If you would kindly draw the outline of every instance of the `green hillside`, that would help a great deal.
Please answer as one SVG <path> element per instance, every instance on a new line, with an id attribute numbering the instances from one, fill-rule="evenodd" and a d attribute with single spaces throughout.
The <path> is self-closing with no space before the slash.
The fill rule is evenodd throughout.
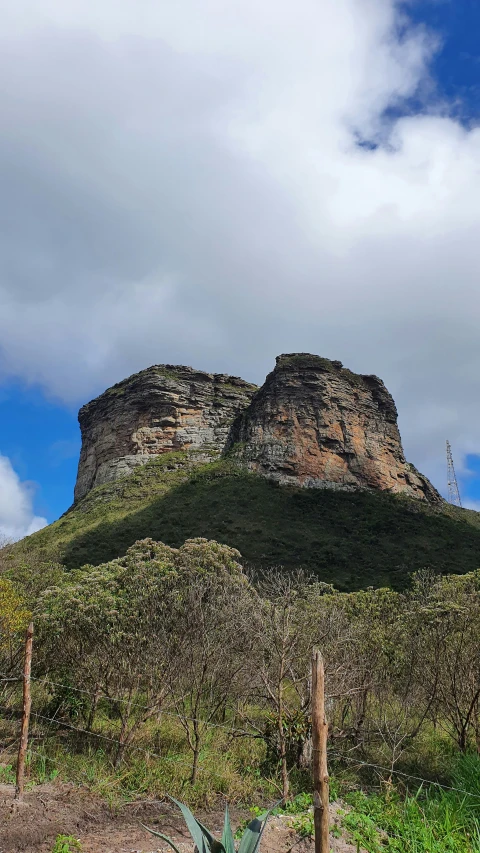
<path id="1" fill-rule="evenodd" d="M 280 565 L 290 568 L 301 566 L 343 590 L 387 584 L 399 589 L 405 585 L 411 572 L 426 566 L 443 573 L 463 573 L 480 567 L 480 513 L 455 508 L 449 505 L 436 509 L 415 501 L 379 493 L 311 490 L 280 486 L 241 469 L 228 460 L 200 465 L 194 454 L 182 453 L 164 454 L 120 481 L 97 487 L 55 523 L 18 544 L 16 550 L 28 549 L 53 554 L 70 568 L 88 563 L 97 564 L 123 554 L 135 540 L 148 537 L 179 547 L 188 537 L 201 536 L 218 540 L 240 549 L 245 563 L 257 568 Z"/>

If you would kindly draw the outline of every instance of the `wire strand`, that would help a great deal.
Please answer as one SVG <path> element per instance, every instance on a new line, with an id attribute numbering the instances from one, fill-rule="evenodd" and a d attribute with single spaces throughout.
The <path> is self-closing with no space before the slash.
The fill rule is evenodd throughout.
<path id="1" fill-rule="evenodd" d="M 433 785 L 444 790 L 453 791 L 473 798 L 480 801 L 480 796 L 461 788 L 447 785 L 412 774 L 348 756 L 329 750 L 329 755 L 347 762 L 353 763 L 360 767 L 367 767 L 416 781 L 426 785 Z M 208 727 L 226 730 L 232 734 L 243 734 L 250 737 L 255 737 L 257 733 L 243 729 L 233 729 L 228 725 L 209 722 L 196 718 L 186 717 L 174 712 L 159 709 L 159 713 L 182 720 L 184 722 L 201 723 Z M 122 745 L 120 741 L 102 734 L 77 727 L 65 722 L 32 711 L 31 715 L 48 722 L 61 726 L 83 734 L 107 741 L 118 746 Z M 63 687 L 88 696 L 107 699 L 108 701 L 125 703 L 129 701 L 121 697 L 113 697 L 103 693 L 97 693 L 55 681 L 42 676 L 32 676 L 32 680 L 45 682 L 54 686 Z M 186 762 L 176 756 L 165 756 L 131 745 L 126 745 L 129 750 L 137 751 L 151 757 L 155 757 L 163 761 L 175 761 L 180 762 L 187 766 Z M 141 708 L 146 711 L 155 710 L 155 705 L 149 706 L 142 703 L 132 702 L 132 706 Z M 7 681 L 19 681 L 22 677 L 1 679 Z"/>
<path id="2" fill-rule="evenodd" d="M 213 728 L 226 730 L 231 734 L 242 734 L 251 737 L 255 737 L 255 732 L 244 729 L 234 728 L 225 724 L 215 723 L 197 718 L 188 717 L 174 712 L 158 708 L 159 714 L 179 719 L 184 722 L 199 723 L 205 726 Z M 93 698 L 104 698 L 111 702 L 117 702 L 126 704 L 130 701 L 122 697 L 110 696 L 102 692 L 94 692 L 64 684 L 41 676 L 36 677 L 32 676 L 32 680 L 39 681 L 87 695 Z M 147 705 L 135 701 L 130 703 L 132 707 L 136 707 L 146 711 L 157 710 L 157 704 Z"/>
<path id="3" fill-rule="evenodd" d="M 59 727 L 65 727 L 69 729 L 86 735 L 104 740 L 119 746 L 125 746 L 126 749 L 140 752 L 147 756 L 155 757 L 163 761 L 173 761 L 184 764 L 186 766 L 190 766 L 190 762 L 187 762 L 177 756 L 165 756 L 140 747 L 128 744 L 124 745 L 118 740 L 102 734 L 77 727 L 63 721 L 43 715 L 32 711 L 30 715 L 37 718 L 58 726 Z"/>
<path id="4" fill-rule="evenodd" d="M 412 779 L 428 785 L 434 785 L 443 789 L 457 792 L 474 798 L 480 801 L 480 796 L 460 788 L 443 784 L 432 780 L 428 780 L 418 776 L 369 762 L 365 762 L 355 758 L 342 755 L 343 754 L 329 751 L 329 755 L 336 757 L 344 761 L 349 761 L 363 767 L 368 767 L 380 770 L 387 773 L 403 776 L 405 778 Z"/>
<path id="5" fill-rule="evenodd" d="M 370 762 L 366 762 L 356 758 L 345 756 L 340 753 L 329 750 L 329 755 L 337 758 L 343 761 L 348 761 L 362 767 L 368 767 L 388 773 L 397 775 L 420 782 L 427 785 L 434 785 L 445 790 L 453 791 L 480 800 L 480 796 L 460 788 L 454 786 L 450 786 L 412 774 L 397 770 L 374 763 Z M 69 729 L 113 743 L 118 746 L 123 745 L 118 740 L 99 733 L 89 731 L 55 719 L 47 717 L 36 712 L 32 712 L 32 716 Z M 132 745 L 127 745 L 128 749 L 140 752 L 148 756 L 157 758 L 163 761 L 176 761 L 187 766 L 186 762 L 176 756 L 164 756 L 154 752 Z"/>

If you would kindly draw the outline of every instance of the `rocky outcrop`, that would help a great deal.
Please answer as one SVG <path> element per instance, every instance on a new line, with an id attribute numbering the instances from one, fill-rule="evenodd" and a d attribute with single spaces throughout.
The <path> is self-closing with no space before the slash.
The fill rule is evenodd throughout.
<path id="1" fill-rule="evenodd" d="M 274 370 L 253 397 L 247 409 L 239 414 L 231 430 L 227 444 L 227 451 L 248 468 L 281 483 L 320 488 L 349 489 L 367 488 L 395 493 L 434 502 L 442 500 L 429 481 L 406 462 L 397 425 L 397 412 L 393 399 L 380 379 L 372 375 L 358 375 L 344 368 L 342 363 L 306 354 L 279 355 Z"/>
<path id="2" fill-rule="evenodd" d="M 75 495 L 76 502 L 95 486 L 127 475 L 138 465 L 144 464 L 157 455 L 176 450 L 195 451 L 196 461 L 207 461 L 225 452 L 251 470 L 282 483 L 315 488 L 351 489 L 366 488 L 396 493 L 432 502 L 442 501 L 434 487 L 405 460 L 397 424 L 397 411 L 393 400 L 382 381 L 377 376 L 353 374 L 338 362 L 307 354 L 279 355 L 275 368 L 261 389 L 238 378 L 170 365 L 153 366 L 117 384 L 81 409 L 79 415 L 82 444 Z"/>
<path id="3" fill-rule="evenodd" d="M 169 451 L 184 450 L 201 451 L 200 458 L 207 460 L 219 455 L 222 451 L 231 425 L 239 411 L 246 408 L 257 387 L 241 379 L 221 374 L 211 374 L 181 366 L 162 365 L 151 367 L 119 383 L 82 408 L 79 413 L 82 443 L 74 501 L 80 500 L 92 487 L 129 474 L 135 466 L 144 464 L 155 456 Z"/>

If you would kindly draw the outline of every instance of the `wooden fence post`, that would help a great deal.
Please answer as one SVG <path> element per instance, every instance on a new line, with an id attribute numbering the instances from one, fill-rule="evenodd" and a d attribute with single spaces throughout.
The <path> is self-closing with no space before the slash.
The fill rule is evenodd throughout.
<path id="1" fill-rule="evenodd" d="M 329 853 L 329 782 L 327 760 L 327 746 L 328 726 L 325 713 L 325 689 L 324 666 L 322 655 L 319 651 L 314 649 L 312 656 L 312 734 L 313 756 L 313 774 L 314 790 L 313 797 L 315 841 L 315 853 Z"/>
<path id="2" fill-rule="evenodd" d="M 28 736 L 31 705 L 31 669 L 33 636 L 34 630 L 31 622 L 26 633 L 23 682 L 23 706 L 21 732 L 20 744 L 18 753 L 16 777 L 15 800 L 21 800 L 23 796 L 25 761 L 28 743 Z"/>

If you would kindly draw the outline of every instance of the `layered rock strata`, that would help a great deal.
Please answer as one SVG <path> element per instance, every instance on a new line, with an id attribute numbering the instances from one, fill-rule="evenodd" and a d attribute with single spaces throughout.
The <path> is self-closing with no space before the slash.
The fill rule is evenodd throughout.
<path id="1" fill-rule="evenodd" d="M 211 374 L 181 366 L 161 365 L 151 367 L 119 383 L 82 408 L 79 413 L 82 443 L 74 501 L 79 500 L 93 487 L 129 474 L 138 465 L 144 464 L 154 456 L 175 450 L 197 450 L 205 461 L 219 455 L 224 448 L 228 433 L 237 413 L 247 407 L 256 388 L 242 379 L 221 374 Z"/>
<path id="2" fill-rule="evenodd" d="M 393 400 L 382 381 L 376 376 L 354 374 L 338 362 L 307 354 L 280 355 L 261 389 L 241 379 L 221 374 L 210 374 L 187 367 L 166 365 L 153 366 L 119 383 L 82 408 L 79 414 L 82 442 L 75 496 L 77 502 L 94 486 L 120 478 L 160 454 L 178 450 L 195 451 L 196 461 L 207 461 L 223 453 L 230 455 L 247 468 L 280 483 L 308 487 L 352 490 L 362 488 L 386 491 L 433 502 L 442 500 L 430 482 L 405 460 L 397 424 L 397 411 Z"/>
<path id="3" fill-rule="evenodd" d="M 434 502 L 442 500 L 429 481 L 406 462 L 397 425 L 397 411 L 393 399 L 380 379 L 373 375 L 358 375 L 344 368 L 341 362 L 329 360 L 307 354 L 293 354 L 278 356 L 275 368 L 234 423 L 227 444 L 227 450 L 251 470 L 282 483 L 318 488 L 351 489 L 365 488 L 391 492 Z"/>

